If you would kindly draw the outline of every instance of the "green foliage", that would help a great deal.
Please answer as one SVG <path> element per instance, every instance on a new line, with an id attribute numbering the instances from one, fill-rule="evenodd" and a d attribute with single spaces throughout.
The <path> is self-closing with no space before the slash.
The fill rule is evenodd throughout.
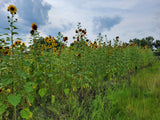
<path id="1" fill-rule="evenodd" d="M 30 117 L 31 112 L 30 111 L 28 108 L 26 108 L 20 111 L 20 113 L 22 118 L 29 119 Z"/>
<path id="2" fill-rule="evenodd" d="M 16 106 L 20 103 L 21 97 L 21 95 L 9 95 L 8 97 L 8 101 L 11 105 Z"/>

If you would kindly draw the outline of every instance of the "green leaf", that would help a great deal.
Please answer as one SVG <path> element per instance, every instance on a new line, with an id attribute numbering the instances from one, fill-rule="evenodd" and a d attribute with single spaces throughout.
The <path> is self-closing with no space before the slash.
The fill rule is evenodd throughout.
<path id="1" fill-rule="evenodd" d="M 10 39 L 11 38 L 7 37 L 6 41 L 10 41 Z"/>
<path id="2" fill-rule="evenodd" d="M 0 103 L 0 116 L 4 113 L 7 108 L 7 105 L 2 105 L 4 104 Z"/>
<path id="3" fill-rule="evenodd" d="M 15 29 L 19 29 L 17 27 L 13 26 L 11 26 Z"/>
<path id="4" fill-rule="evenodd" d="M 45 88 L 43 88 L 39 90 L 39 93 L 42 98 L 46 93 L 47 89 Z"/>
<path id="5" fill-rule="evenodd" d="M 69 89 L 67 88 L 68 89 L 64 89 L 65 96 L 66 95 L 70 94 L 69 93 Z"/>
<path id="6" fill-rule="evenodd" d="M 27 92 L 32 92 L 33 90 L 34 83 L 32 82 L 26 82 L 26 85 L 25 83 L 24 87 Z"/>
<path id="7" fill-rule="evenodd" d="M 10 35 L 8 33 L 4 33 L 3 35 Z"/>
<path id="8" fill-rule="evenodd" d="M 55 97 L 56 96 L 52 95 L 51 101 L 52 105 L 55 101 Z"/>
<path id="9" fill-rule="evenodd" d="M 53 77 L 53 73 L 49 73 L 48 76 L 49 77 Z"/>
<path id="10" fill-rule="evenodd" d="M 17 40 L 23 40 L 21 38 L 17 38 Z"/>
<path id="11" fill-rule="evenodd" d="M 29 119 L 30 117 L 31 112 L 30 111 L 28 108 L 26 108 L 22 110 L 21 109 L 20 114 L 22 118 Z"/>
<path id="12" fill-rule="evenodd" d="M 9 95 L 8 98 L 8 102 L 14 106 L 16 106 L 20 103 L 21 99 L 21 96 L 20 95 L 14 96 L 16 95 Z"/>
<path id="13" fill-rule="evenodd" d="M 28 75 L 24 70 L 18 70 L 15 72 L 19 75 L 18 76 L 24 79 L 25 79 L 29 76 Z"/>
<path id="14" fill-rule="evenodd" d="M 33 95 L 28 95 L 28 101 L 29 99 L 30 103 L 33 103 L 35 98 L 34 97 Z"/>
<path id="15" fill-rule="evenodd" d="M 57 83 L 55 84 L 59 84 L 63 81 L 59 80 L 55 82 Z"/>
<path id="16" fill-rule="evenodd" d="M 11 29 L 9 28 L 3 28 L 9 30 Z"/>
<path id="17" fill-rule="evenodd" d="M 16 34 L 20 34 L 17 32 L 13 32 L 12 35 Z"/>
<path id="18" fill-rule="evenodd" d="M 15 78 L 11 78 L 10 76 L 4 75 L 6 76 L 2 79 L 1 83 L 5 86 L 12 83 L 14 81 L 16 81 Z"/>

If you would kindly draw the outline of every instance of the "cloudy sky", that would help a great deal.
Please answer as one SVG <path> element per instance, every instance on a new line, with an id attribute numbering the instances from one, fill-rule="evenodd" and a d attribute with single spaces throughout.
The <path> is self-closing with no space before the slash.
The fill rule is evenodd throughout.
<path id="1" fill-rule="evenodd" d="M 120 41 L 127 42 L 131 39 L 136 38 L 142 39 L 143 37 L 152 36 L 156 39 L 160 39 L 160 0 L 77 0 L 18 0 L 0 0 L 0 33 L 8 32 L 3 29 L 9 26 L 9 24 L 7 21 L 7 16 L 10 13 L 7 11 L 8 5 L 12 4 L 17 7 L 17 13 L 15 17 L 18 18 L 18 22 L 15 24 L 18 28 L 19 35 L 25 42 L 29 41 L 31 26 L 33 22 L 37 23 L 38 27 L 38 31 L 42 34 L 40 35 L 44 37 L 49 35 L 56 36 L 59 31 L 65 36 L 69 36 L 69 42 L 73 42 L 72 38 L 75 34 L 75 30 L 79 21 L 82 27 L 87 29 L 87 35 L 90 40 L 94 41 L 97 37 L 98 33 L 102 33 L 103 36 L 106 35 L 108 40 L 113 40 L 116 36 L 120 36 Z"/>

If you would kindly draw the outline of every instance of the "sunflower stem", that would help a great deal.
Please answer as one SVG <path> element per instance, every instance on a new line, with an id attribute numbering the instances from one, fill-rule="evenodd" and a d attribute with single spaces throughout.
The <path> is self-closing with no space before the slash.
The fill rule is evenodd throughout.
<path id="1" fill-rule="evenodd" d="M 14 120 L 16 120 L 17 115 L 16 114 L 16 106 L 14 106 Z"/>

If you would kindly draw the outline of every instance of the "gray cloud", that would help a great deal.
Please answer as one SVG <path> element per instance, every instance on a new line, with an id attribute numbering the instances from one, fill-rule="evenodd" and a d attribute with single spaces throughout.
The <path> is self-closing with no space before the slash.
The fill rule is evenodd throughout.
<path id="1" fill-rule="evenodd" d="M 96 17 L 93 19 L 94 27 L 94 32 L 96 30 L 98 32 L 102 32 L 107 29 L 107 30 L 111 30 L 112 27 L 118 24 L 122 21 L 122 18 L 118 16 L 116 16 L 112 18 L 110 17 Z"/>
<path id="2" fill-rule="evenodd" d="M 36 22 L 37 25 L 43 25 L 47 24 L 48 20 L 48 12 L 51 8 L 52 7 L 48 4 L 42 4 L 43 1 L 41 0 L 18 0 L 16 1 L 17 5 L 16 5 L 17 7 L 19 16 L 21 17 L 19 18 L 22 18 L 25 24 L 25 25 L 29 25 L 29 26 L 34 22 Z"/>

